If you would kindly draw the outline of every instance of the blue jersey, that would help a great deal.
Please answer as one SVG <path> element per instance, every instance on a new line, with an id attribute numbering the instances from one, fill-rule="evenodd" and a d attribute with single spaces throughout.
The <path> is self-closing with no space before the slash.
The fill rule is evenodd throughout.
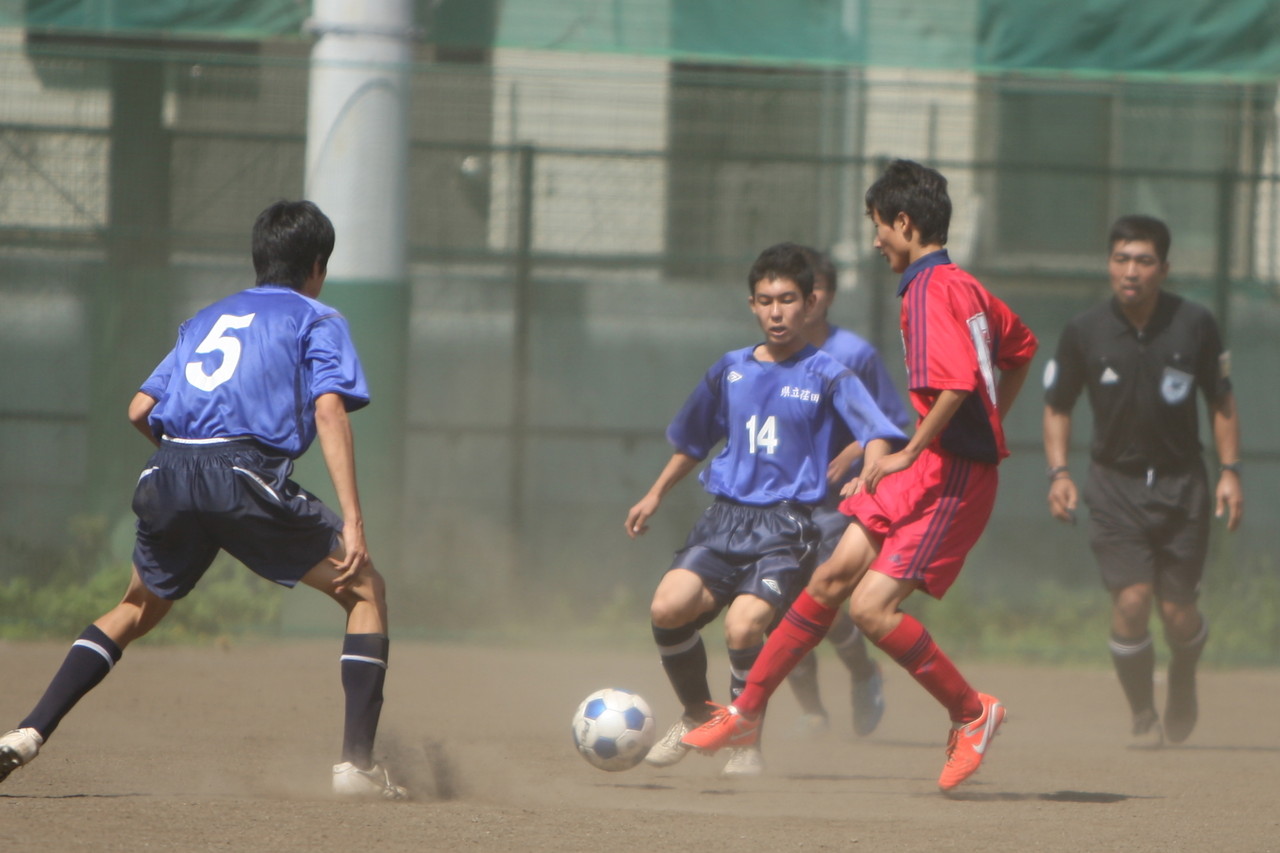
<path id="1" fill-rule="evenodd" d="M 789 500 L 809 504 L 821 503 L 827 491 L 826 470 L 836 430 L 843 429 L 864 444 L 879 437 L 901 444 L 906 436 L 883 414 L 858 378 L 832 357 L 809 345 L 782 363 L 762 362 L 753 357 L 755 346 L 729 352 L 713 365 L 668 427 L 667 438 L 677 451 L 703 460 L 717 443 L 725 440 L 725 446 L 700 475 L 702 483 L 709 493 L 745 504 L 762 506 Z"/>
<path id="2" fill-rule="evenodd" d="M 904 431 L 911 422 L 911 415 L 894 386 L 885 364 L 874 347 L 859 335 L 830 323 L 828 336 L 821 349 L 833 356 L 836 360 L 855 373 L 887 418 Z M 832 457 L 850 443 L 846 436 L 838 436 L 833 449 Z M 849 479 L 861 470 L 862 461 L 859 457 L 850 470 Z"/>
<path id="3" fill-rule="evenodd" d="M 315 438 L 314 400 L 327 392 L 341 395 L 349 412 L 369 402 L 367 384 L 345 320 L 337 311 L 286 286 L 265 285 L 238 292 L 200 311 L 180 327 L 177 344 L 139 389 L 158 401 L 150 414 L 149 425 L 154 435 L 190 441 L 248 436 L 295 459 L 301 455 Z"/>

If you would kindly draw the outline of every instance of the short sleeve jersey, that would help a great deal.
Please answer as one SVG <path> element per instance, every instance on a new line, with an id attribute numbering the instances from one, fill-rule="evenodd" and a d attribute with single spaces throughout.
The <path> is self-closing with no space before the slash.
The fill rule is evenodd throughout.
<path id="1" fill-rule="evenodd" d="M 1008 306 L 985 289 L 977 280 L 951 262 L 945 249 L 919 258 L 903 272 L 898 292 L 902 300 L 900 319 L 911 403 L 922 419 L 929 411 L 941 390 L 970 392 L 961 407 L 934 442 L 937 448 L 956 456 L 994 465 L 1009 454 L 996 402 L 997 372 L 1019 367 L 1032 359 L 1039 344 L 1031 331 Z"/>
<path id="2" fill-rule="evenodd" d="M 206 307 L 180 326 L 176 345 L 139 389 L 158 401 L 148 419 L 153 435 L 192 441 L 248 436 L 295 459 L 315 440 L 315 400 L 329 392 L 340 394 L 349 412 L 369 403 L 368 388 L 346 321 L 337 311 L 286 286 L 264 285 L 241 291 Z"/>
<path id="3" fill-rule="evenodd" d="M 1174 294 L 1161 291 L 1153 314 L 1141 332 L 1127 320 L 1114 298 L 1075 316 L 1064 328 L 1055 356 L 1045 369 L 1046 403 L 1057 411 L 1070 412 L 1082 390 L 1087 390 L 1093 415 L 1092 459 L 1120 469 L 1181 468 L 1199 459 L 1201 451 L 1196 389 L 1212 404 L 1231 391 L 1229 359 L 1223 348 L 1216 323 L 1209 311 Z"/>
<path id="4" fill-rule="evenodd" d="M 873 346 L 854 332 L 832 324 L 827 338 L 820 347 L 856 375 L 873 398 L 880 409 L 893 424 L 904 430 L 910 425 L 911 417 L 894 385 L 883 360 Z M 851 439 L 846 432 L 836 437 L 832 455 L 847 446 Z M 850 472 L 851 477 L 862 467 L 860 458 Z"/>
<path id="5" fill-rule="evenodd" d="M 901 445 L 906 436 L 883 414 L 857 376 L 827 354 L 809 344 L 790 358 L 778 363 L 757 361 L 753 347 L 728 352 L 711 367 L 669 425 L 666 437 L 677 451 L 703 460 L 721 440 L 726 445 L 700 475 L 707 492 L 744 504 L 763 506 L 785 501 L 817 505 L 824 498 L 827 487 L 825 472 L 835 429 L 840 426 L 864 444 L 879 437 Z"/>

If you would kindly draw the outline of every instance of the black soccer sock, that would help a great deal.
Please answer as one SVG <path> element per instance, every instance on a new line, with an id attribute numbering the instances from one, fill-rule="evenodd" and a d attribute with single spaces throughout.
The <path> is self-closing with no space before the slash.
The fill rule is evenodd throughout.
<path id="1" fill-rule="evenodd" d="M 816 653 L 811 651 L 799 660 L 788 675 L 787 679 L 802 710 L 806 714 L 826 717 L 827 713 L 821 701 L 817 678 L 818 667 Z"/>
<path id="2" fill-rule="evenodd" d="M 344 638 L 343 649 L 340 661 L 342 682 L 346 703 L 342 757 L 344 761 L 366 770 L 373 766 L 372 751 L 383 703 L 383 692 L 389 647 L 389 638 L 381 634 L 347 634 Z"/>
<path id="3" fill-rule="evenodd" d="M 711 694 L 706 675 L 707 665 L 706 651 L 697 627 L 691 624 L 677 628 L 662 628 L 652 625 L 652 632 L 660 654 L 663 667 L 683 709 L 684 716 L 700 723 L 709 719 Z"/>
<path id="4" fill-rule="evenodd" d="M 856 681 L 864 681 L 874 675 L 875 667 L 868 653 L 865 639 L 862 632 L 844 610 L 827 634 L 827 640 L 833 644 L 838 656 Z"/>
<path id="5" fill-rule="evenodd" d="M 1207 641 L 1209 633 L 1207 618 L 1200 614 L 1201 624 L 1195 635 L 1186 640 L 1178 640 L 1169 635 L 1166 629 L 1165 638 L 1171 653 L 1170 668 L 1171 674 L 1180 670 L 1193 672 L 1200 658 Z"/>
<path id="6" fill-rule="evenodd" d="M 1110 652 L 1116 672 L 1125 695 L 1134 714 L 1154 709 L 1154 694 L 1153 679 L 1155 660 L 1154 646 L 1150 634 L 1134 639 L 1117 638 L 1113 633 L 1109 641 Z"/>
<path id="7" fill-rule="evenodd" d="M 752 647 L 744 649 L 729 649 L 728 654 L 730 666 L 730 701 L 734 701 L 746 686 L 748 674 L 759 656 L 763 648 L 763 642 Z"/>
<path id="8" fill-rule="evenodd" d="M 18 724 L 18 728 L 34 728 L 46 740 L 52 735 L 63 718 L 86 694 L 103 680 L 122 656 L 122 649 L 95 625 L 90 625 L 73 644 L 39 702 L 26 718 Z"/>

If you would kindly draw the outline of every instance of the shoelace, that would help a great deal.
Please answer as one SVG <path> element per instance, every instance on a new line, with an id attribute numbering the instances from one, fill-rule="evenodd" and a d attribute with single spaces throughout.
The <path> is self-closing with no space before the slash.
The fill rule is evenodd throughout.
<path id="1" fill-rule="evenodd" d="M 960 741 L 960 729 L 952 729 L 949 734 L 948 743 L 946 749 L 946 754 L 949 760 L 951 758 Z"/>

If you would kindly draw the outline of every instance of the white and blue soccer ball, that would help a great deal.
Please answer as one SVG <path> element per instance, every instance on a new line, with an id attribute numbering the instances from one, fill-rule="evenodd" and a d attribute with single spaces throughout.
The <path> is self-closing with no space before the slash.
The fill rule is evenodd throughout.
<path id="1" fill-rule="evenodd" d="M 620 771 L 630 769 L 640 763 L 656 740 L 656 727 L 652 713 L 644 699 L 635 693 L 624 689 L 607 688 L 595 692 L 584 699 L 573 716 L 572 731 L 575 746 L 584 759 L 597 768 L 608 771 Z"/>

